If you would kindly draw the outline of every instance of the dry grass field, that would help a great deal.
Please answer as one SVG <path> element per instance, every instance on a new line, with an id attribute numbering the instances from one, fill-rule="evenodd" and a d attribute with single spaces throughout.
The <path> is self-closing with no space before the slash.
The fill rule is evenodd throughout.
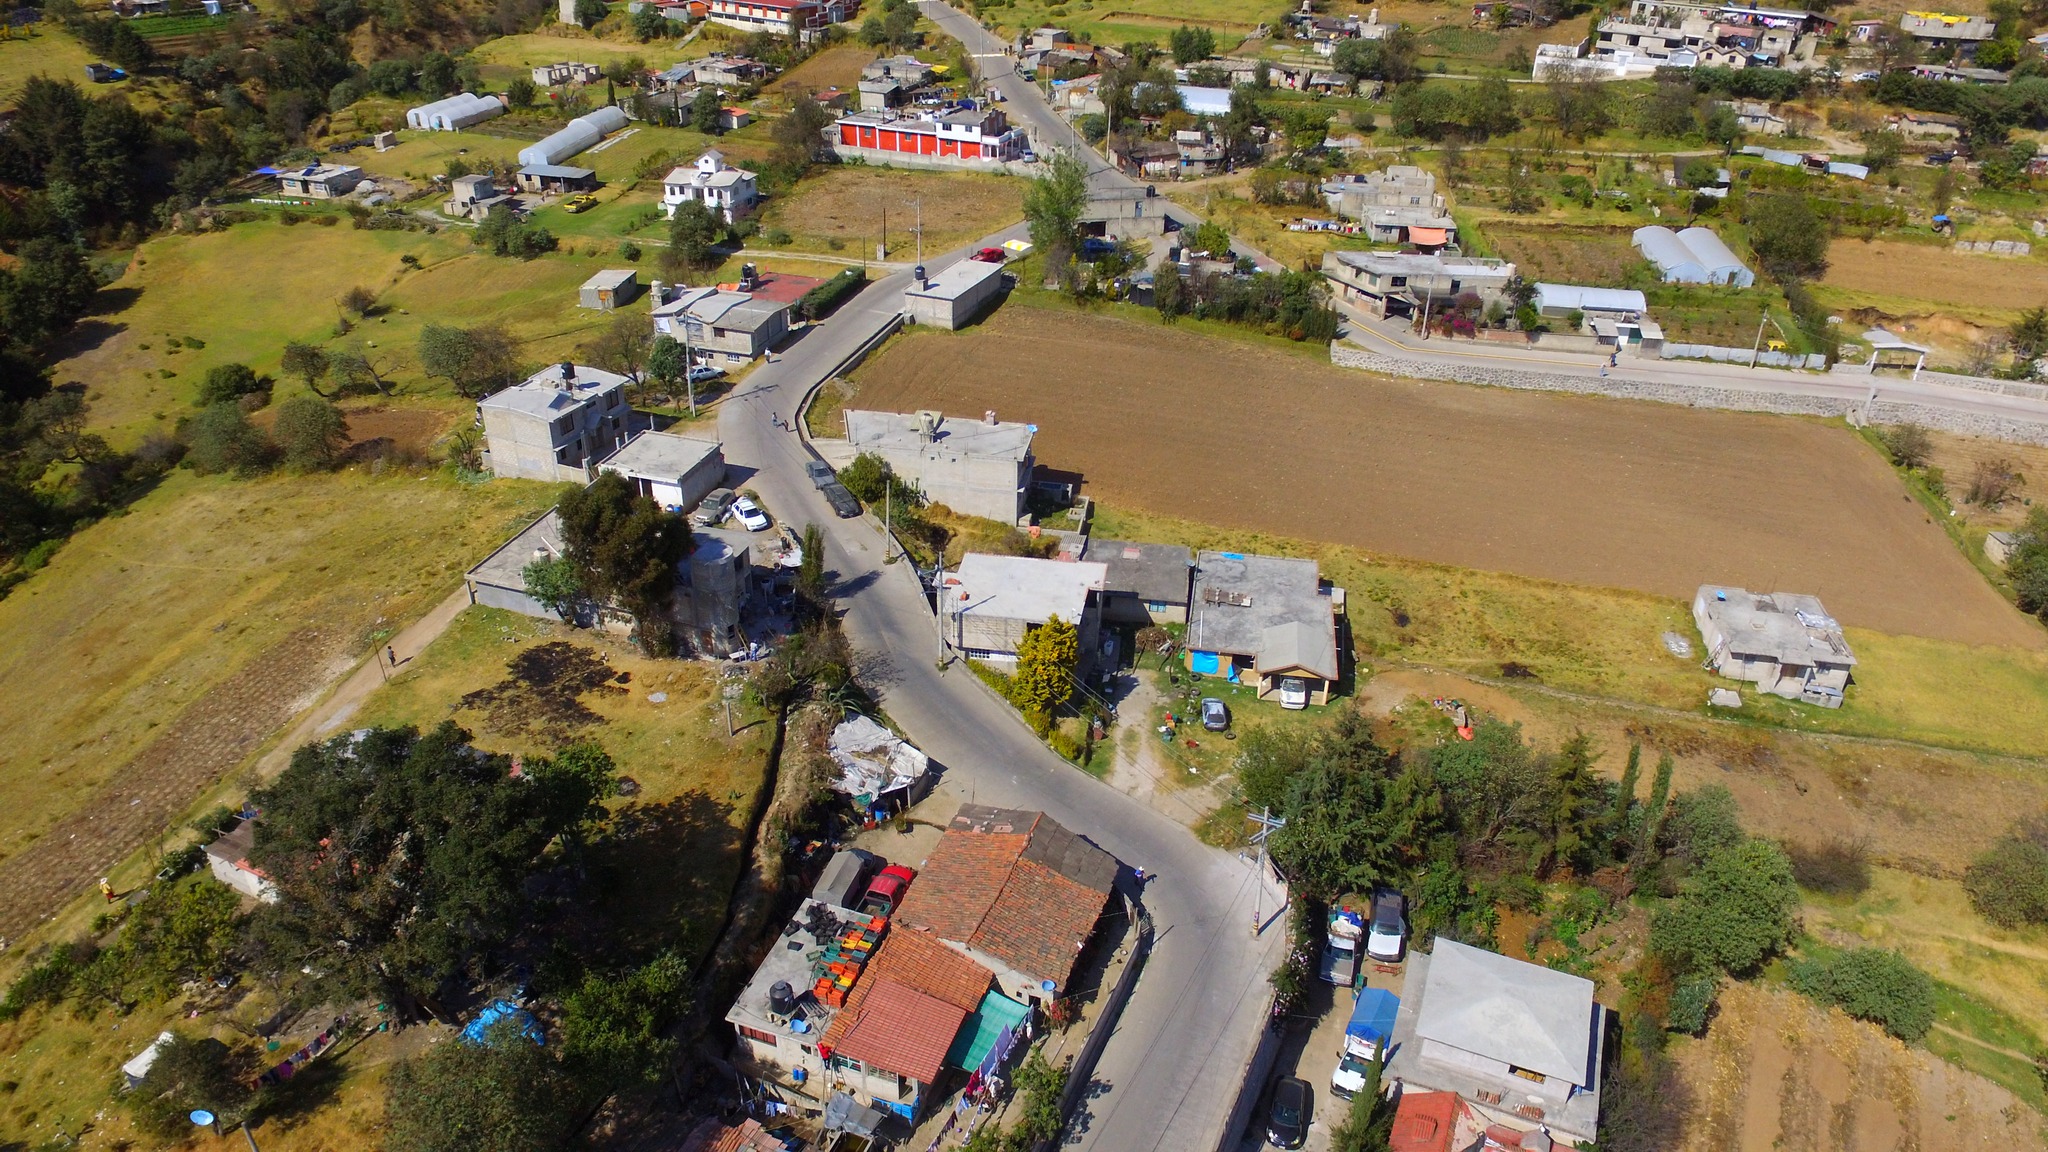
<path id="1" fill-rule="evenodd" d="M 1812 421 L 1382 379 L 1141 322 L 1012 306 L 966 335 L 915 335 L 897 340 L 860 372 L 859 406 L 906 411 L 930 406 L 963 416 L 993 408 L 1006 418 L 1039 423 L 1038 458 L 1049 465 L 1081 472 L 1097 498 L 1231 528 L 1334 542 L 1451 565 L 1685 598 L 1706 581 L 1814 592 L 1849 625 L 1891 633 L 2038 650 L 2048 646 L 2048 635 L 2004 601 L 1903 492 L 1889 470 L 1851 436 Z M 1829 477 L 1828 502 L 1758 482 L 1801 460 L 1801 474 Z"/>
<path id="2" fill-rule="evenodd" d="M 770 85 L 772 91 L 788 95 L 803 91 L 817 92 L 832 88 L 851 91 L 859 81 L 862 68 L 877 58 L 880 53 L 875 48 L 847 44 L 826 49 L 806 60 Z"/>
<path id="3" fill-rule="evenodd" d="M 87 85 L 82 68 L 94 58 L 75 38 L 57 29 L 53 22 L 45 22 L 28 31 L 16 30 L 11 36 L 0 40 L 0 109 L 12 108 L 29 78 L 40 75 L 59 80 L 69 80 L 88 87 L 96 94 L 125 89 L 125 85 Z"/>
<path id="4" fill-rule="evenodd" d="M 779 228 L 790 233 L 797 247 L 827 247 L 855 257 L 881 240 L 885 213 L 891 259 L 912 260 L 916 252 L 915 230 L 921 210 L 925 253 L 934 255 L 973 241 L 1020 220 L 1025 183 L 1020 179 L 974 173 L 928 172 L 857 166 L 836 168 L 802 183 L 792 194 L 773 203 L 763 216 L 763 229 Z"/>
<path id="5" fill-rule="evenodd" d="M 2023 308 L 2048 303 L 2048 260 L 2037 257 L 2019 258 L 1955 254 L 1940 247 L 1886 240 L 1863 241 L 1844 239 L 1830 245 L 1824 285 L 1878 301 L 1913 301 L 1929 313 L 1962 310 L 1965 315 L 1987 314 L 2008 318 Z"/>
<path id="6" fill-rule="evenodd" d="M 1631 242 L 1632 227 L 1606 228 L 1562 225 L 1548 226 L 1522 225 L 1499 220 L 1486 220 L 1482 226 L 1484 238 L 1504 258 L 1514 262 L 1524 279 L 1618 287 L 1623 283 L 1629 270 L 1643 261 Z"/>
<path id="7" fill-rule="evenodd" d="M 1993 530 L 2013 528 L 2025 520 L 2029 509 L 2023 501 L 2039 502 L 2048 498 L 2048 447 L 1931 432 L 1934 449 L 1929 463 L 1943 472 L 1947 490 L 1968 522 Z M 2022 480 L 2016 498 L 1992 510 L 1963 502 L 1972 477 L 1980 465 L 2000 462 L 2016 465 Z"/>

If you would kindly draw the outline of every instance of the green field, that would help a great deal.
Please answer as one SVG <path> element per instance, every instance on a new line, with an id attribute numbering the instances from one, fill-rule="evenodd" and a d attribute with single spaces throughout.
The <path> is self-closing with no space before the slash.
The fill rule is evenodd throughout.
<path id="1" fill-rule="evenodd" d="M 12 108 L 29 78 L 39 75 L 74 82 L 96 91 L 122 90 L 126 85 L 88 85 L 82 69 L 95 58 L 77 41 L 48 21 L 0 39 L 0 109 Z"/>

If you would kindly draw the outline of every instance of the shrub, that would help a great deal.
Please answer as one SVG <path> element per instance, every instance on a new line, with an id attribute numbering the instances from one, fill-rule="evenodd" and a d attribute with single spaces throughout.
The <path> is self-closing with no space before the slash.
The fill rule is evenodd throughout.
<path id="1" fill-rule="evenodd" d="M 260 377 L 248 366 L 238 363 L 228 363 L 208 369 L 194 403 L 201 408 L 224 402 L 238 401 L 245 396 L 267 396 L 273 383 L 269 377 Z"/>
<path id="2" fill-rule="evenodd" d="M 1993 923 L 2008 928 L 2048 922 L 2048 817 L 2034 817 L 2020 822 L 1971 863 L 1965 872 L 1964 885 L 1976 910 Z"/>
<path id="3" fill-rule="evenodd" d="M 349 442 L 346 419 L 334 404 L 318 396 L 300 395 L 287 400 L 280 406 L 274 428 L 275 435 L 287 466 L 295 471 L 308 472 L 332 468 L 341 460 Z"/>
<path id="4" fill-rule="evenodd" d="M 1926 429 L 1913 423 L 1884 428 L 1880 434 L 1880 439 L 1896 466 L 1909 469 L 1924 467 L 1932 454 L 1932 440 Z"/>
<path id="5" fill-rule="evenodd" d="M 1791 941 L 1796 927 L 1794 915 L 1800 900 L 1788 857 L 1775 843 L 1755 838 L 1742 844 L 1712 853 L 1689 876 L 1677 898 L 1652 919 L 1650 949 L 1671 962 L 1675 971 L 1691 975 L 1723 971 L 1738 975 L 1754 970 Z"/>
<path id="6" fill-rule="evenodd" d="M 1690 1035 L 1698 1035 L 1705 1029 L 1718 994 L 1719 977 L 1706 973 L 1682 981 L 1673 990 L 1666 1024 L 1670 1030 Z"/>
<path id="7" fill-rule="evenodd" d="M 1878 1024 L 1897 1039 L 1913 1043 L 1926 1035 L 1935 1020 L 1934 982 L 1897 951 L 1866 947 L 1847 951 L 1827 960 L 1803 959 L 1793 964 L 1789 976 L 1792 987 L 1819 1002 L 1839 1006 L 1854 1017 Z"/>
<path id="8" fill-rule="evenodd" d="M 1788 850 L 1795 878 L 1802 888 L 1829 895 L 1856 896 L 1868 889 L 1871 877 L 1867 846 L 1863 841 L 1837 838 L 1826 843 L 1810 846 L 1791 846 Z"/>
<path id="9" fill-rule="evenodd" d="M 865 281 L 865 271 L 858 268 L 848 268 L 807 292 L 798 301 L 798 312 L 805 320 L 815 320 L 829 314 L 859 290 Z"/>
<path id="10" fill-rule="evenodd" d="M 250 423 L 238 404 L 230 401 L 213 404 L 196 415 L 179 422 L 177 433 L 187 450 L 182 463 L 201 476 L 231 472 L 244 476 L 255 475 L 267 469 L 270 463 L 272 446 L 267 438 Z"/>

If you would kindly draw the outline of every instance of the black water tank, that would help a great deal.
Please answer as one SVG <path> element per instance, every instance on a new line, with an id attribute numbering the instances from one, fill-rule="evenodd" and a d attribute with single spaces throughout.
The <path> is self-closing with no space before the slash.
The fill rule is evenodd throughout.
<path id="1" fill-rule="evenodd" d="M 913 277 L 915 282 L 920 285 L 924 285 L 927 281 L 925 265 L 919 264 L 913 268 Z"/>
<path id="2" fill-rule="evenodd" d="M 770 988 L 768 994 L 770 1012 L 778 1016 L 787 1017 L 794 1014 L 796 1003 L 795 996 L 789 983 L 785 981 L 777 981 Z"/>

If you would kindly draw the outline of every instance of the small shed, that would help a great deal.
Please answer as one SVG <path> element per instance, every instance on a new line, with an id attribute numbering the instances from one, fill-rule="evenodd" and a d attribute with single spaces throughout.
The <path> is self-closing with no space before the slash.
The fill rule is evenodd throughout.
<path id="1" fill-rule="evenodd" d="M 580 289 L 579 306 L 583 308 L 609 311 L 629 302 L 639 294 L 636 270 L 605 269 L 595 274 L 583 283 Z"/>
<path id="2" fill-rule="evenodd" d="M 949 330 L 961 328 L 976 319 L 1002 288 L 1003 265 L 963 258 L 935 275 L 919 278 L 905 292 L 905 311 L 913 321 Z"/>
<path id="3" fill-rule="evenodd" d="M 1994 531 L 1987 535 L 1984 545 L 1984 553 L 1991 562 L 2003 567 L 2008 563 L 2011 553 L 2017 542 L 2017 534 L 2009 531 Z"/>
<path id="4" fill-rule="evenodd" d="M 1884 370 L 1897 370 L 1909 372 L 1916 379 L 1929 351 L 1928 347 L 1913 344 L 1884 329 L 1879 328 L 1867 331 L 1863 337 L 1873 348 L 1869 367 L 1873 375 Z"/>
<path id="5" fill-rule="evenodd" d="M 560 194 L 593 191 L 599 186 L 593 169 L 551 164 L 529 164 L 521 167 L 516 174 L 516 183 L 524 191 L 541 194 Z"/>
<path id="6" fill-rule="evenodd" d="M 279 898 L 274 886 L 264 873 L 248 862 L 253 847 L 256 821 L 246 818 L 234 830 L 204 847 L 210 872 L 216 879 L 242 895 L 274 904 Z"/>
<path id="7" fill-rule="evenodd" d="M 176 1041 L 174 1034 L 167 1030 L 160 1033 L 148 1047 L 123 1065 L 121 1069 L 126 1089 L 132 1089 L 140 1085 L 164 1049 Z"/>

